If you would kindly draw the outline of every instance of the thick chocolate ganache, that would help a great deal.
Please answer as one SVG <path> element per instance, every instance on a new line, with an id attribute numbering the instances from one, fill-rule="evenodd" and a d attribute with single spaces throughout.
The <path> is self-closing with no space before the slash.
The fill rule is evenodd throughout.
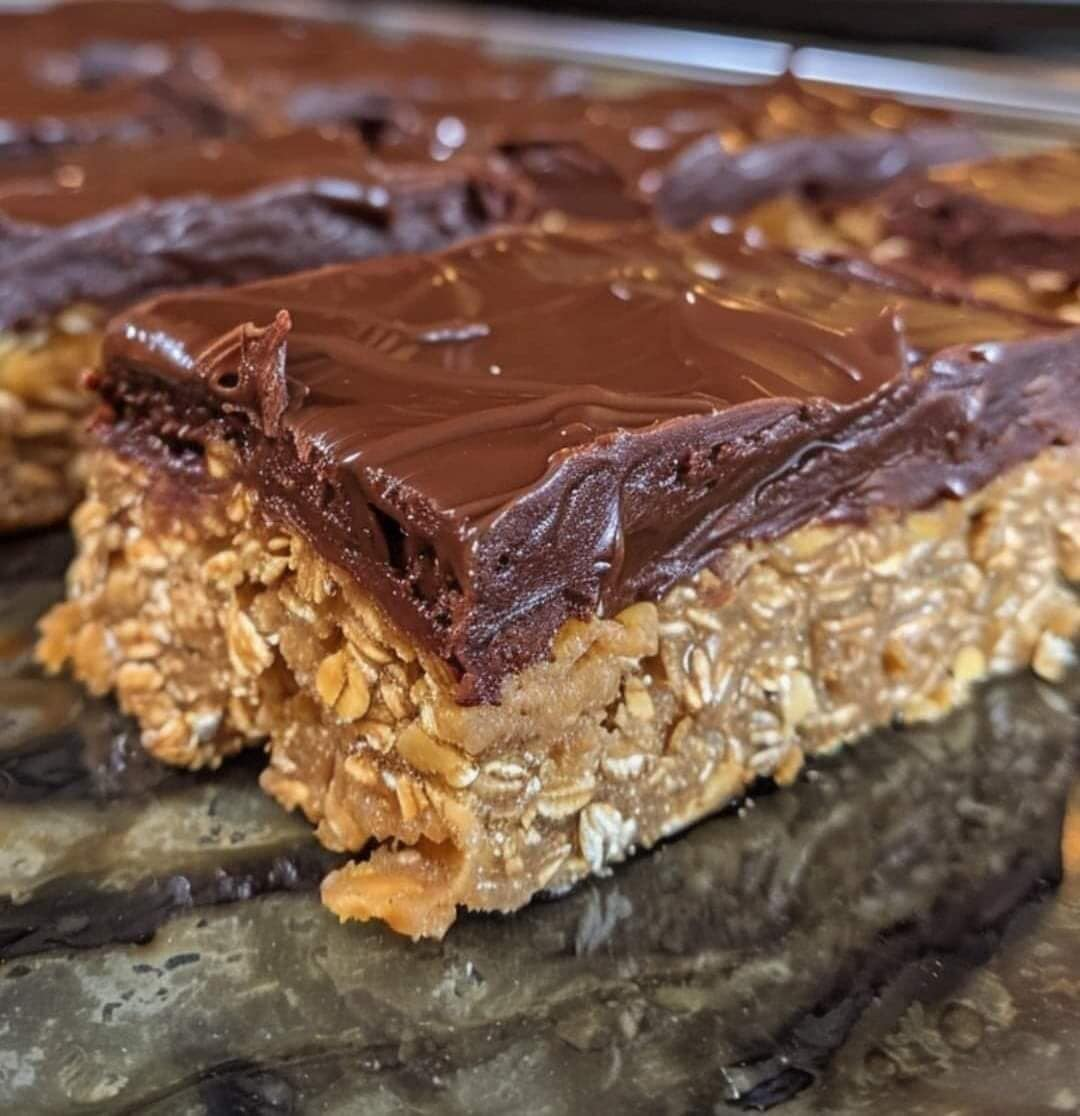
<path id="1" fill-rule="evenodd" d="M 612 613 L 636 600 L 656 598 L 681 579 L 720 559 L 731 543 L 778 536 L 808 521 L 860 521 L 879 509 L 908 509 L 969 492 L 1050 443 L 1072 441 L 1080 428 L 1080 332 L 995 308 L 949 301 L 866 268 L 761 250 L 707 230 L 684 236 L 631 224 L 547 236 L 525 230 L 471 241 L 441 254 L 331 268 L 223 292 L 164 296 L 114 320 L 107 338 L 99 431 L 109 444 L 193 480 L 207 439 L 227 439 L 268 514 L 292 522 L 325 557 L 354 573 L 396 621 L 458 672 L 460 701 L 498 701 L 503 678 L 547 653 L 556 628 L 569 617 Z"/>

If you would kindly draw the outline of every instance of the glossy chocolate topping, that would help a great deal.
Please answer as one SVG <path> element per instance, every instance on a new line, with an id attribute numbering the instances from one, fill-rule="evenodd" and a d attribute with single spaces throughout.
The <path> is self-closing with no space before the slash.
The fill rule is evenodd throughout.
<path id="1" fill-rule="evenodd" d="M 224 82 L 274 78 L 276 90 L 350 80 L 354 87 L 412 99 L 472 96 L 516 97 L 566 91 L 585 80 L 581 69 L 533 61 L 500 58 L 475 45 L 454 43 L 422 36 L 378 37 L 364 33 L 354 25 L 253 10 L 165 3 L 154 0 L 83 0 L 22 13 L 0 14 L 0 51 L 18 60 L 25 77 L 50 85 L 96 86 L 119 78 L 157 76 L 183 65 L 208 81 L 223 78 Z"/>
<path id="2" fill-rule="evenodd" d="M 576 67 L 492 56 L 480 46 L 422 37 L 383 39 L 361 35 L 355 28 L 302 24 L 301 46 L 278 37 L 264 41 L 265 50 L 246 50 L 233 57 L 221 51 L 223 83 L 231 103 L 256 121 L 298 124 L 350 122 L 365 130 L 382 128 L 400 105 L 418 106 L 447 101 L 479 101 L 504 108 L 516 100 L 525 99 L 544 104 L 580 90 L 586 83 L 585 72 Z"/>
<path id="3" fill-rule="evenodd" d="M 402 103 L 392 106 L 385 124 L 367 135 L 377 150 L 395 149 L 438 159 L 457 151 L 500 152 L 533 179 L 542 204 L 581 217 L 626 217 L 645 213 L 653 206 L 668 223 L 687 228 L 709 213 L 734 213 L 777 191 L 798 188 L 832 193 L 865 191 L 911 169 L 984 154 L 985 146 L 971 130 L 952 121 L 945 113 L 862 96 L 834 86 L 803 84 L 787 75 L 773 82 L 748 85 L 705 85 L 658 89 L 621 97 L 569 96 L 540 103 L 527 98 L 512 102 L 460 98 L 429 105 Z"/>
<path id="4" fill-rule="evenodd" d="M 493 165 L 464 159 L 418 165 L 372 157 L 352 133 L 328 130 L 303 130 L 266 138 L 205 141 L 161 148 L 96 148 L 33 174 L 0 176 L 0 328 L 22 325 L 81 301 L 111 308 L 164 289 L 243 282 L 289 271 L 394 252 L 431 250 L 500 222 L 524 220 L 531 212 L 530 190 Z"/>
<path id="5" fill-rule="evenodd" d="M 1032 155 L 935 170 L 925 176 L 900 181 L 882 195 L 880 202 L 884 237 L 901 237 L 908 244 L 907 264 L 957 277 L 1039 271 L 1059 273 L 1072 284 L 1080 280 L 1080 149 L 1061 149 Z"/>
<path id="6" fill-rule="evenodd" d="M 910 508 L 969 491 L 1056 439 L 1071 441 L 1080 425 L 1080 334 L 1007 311 L 952 303 L 840 262 L 800 260 L 706 231 L 683 237 L 628 223 L 555 236 L 526 232 L 490 236 L 432 257 L 407 257 L 329 269 L 221 293 L 197 293 L 161 298 L 115 320 L 107 337 L 102 433 L 114 447 L 183 469 L 197 468 L 202 440 L 227 437 L 269 512 L 294 523 L 325 556 L 355 573 L 398 622 L 459 671 L 461 700 L 496 700 L 504 675 L 546 654 L 553 634 L 568 616 L 612 612 L 637 599 L 658 597 L 676 581 L 718 559 L 732 542 L 775 536 L 809 520 L 859 520 L 878 507 Z"/>

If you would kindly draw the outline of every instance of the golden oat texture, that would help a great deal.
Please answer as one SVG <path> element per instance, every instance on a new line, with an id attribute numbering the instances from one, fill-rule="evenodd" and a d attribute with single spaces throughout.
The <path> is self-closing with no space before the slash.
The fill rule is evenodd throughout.
<path id="1" fill-rule="evenodd" d="M 70 308 L 44 327 L 17 331 L 0 331 L 0 533 L 60 521 L 76 503 L 82 491 L 80 444 L 85 415 L 91 404 L 91 397 L 80 388 L 80 373 L 96 364 L 100 348 L 102 313 L 90 307 L 75 306 Z"/>
<path id="2" fill-rule="evenodd" d="M 830 751 L 884 723 L 936 719 L 961 702 L 980 678 L 1030 665 L 1052 682 L 1071 662 L 1080 606 L 1070 583 L 1080 577 L 1080 448 L 1052 448 L 963 501 L 951 500 L 905 516 L 882 515 L 865 527 L 809 525 L 773 543 L 736 547 L 722 562 L 680 584 L 657 603 L 639 603 L 612 617 L 565 623 L 548 659 L 507 680 L 499 705 L 456 705 L 449 672 L 396 631 L 356 580 L 318 557 L 296 532 L 264 522 L 251 491 L 231 482 L 223 453 L 208 458 L 223 490 L 186 504 L 182 519 L 142 467 L 101 451 L 92 462 L 89 496 L 73 516 L 80 549 L 69 575 L 69 598 L 44 619 L 38 657 L 53 671 L 68 664 L 93 692 L 115 691 L 122 706 L 140 721 L 145 747 L 162 760 L 191 767 L 212 766 L 247 744 L 266 742 L 269 758 L 261 784 L 287 808 L 303 810 L 327 847 L 368 853 L 324 881 L 323 901 L 342 918 L 381 919 L 409 936 L 443 935 L 459 908 L 511 911 L 542 890 L 557 891 L 731 802 L 759 775 L 790 783 L 808 755 Z"/>
<path id="3" fill-rule="evenodd" d="M 887 268 L 893 266 L 918 274 L 918 248 L 903 237 L 887 235 L 885 216 L 878 202 L 872 199 L 829 210 L 788 194 L 763 202 L 739 219 L 739 228 L 758 243 L 765 242 L 792 250 L 852 254 Z M 1010 274 L 988 272 L 955 282 L 974 298 L 1008 308 L 1054 316 L 1071 323 L 1080 323 L 1080 292 L 1074 279 L 1062 271 L 1034 268 Z"/>

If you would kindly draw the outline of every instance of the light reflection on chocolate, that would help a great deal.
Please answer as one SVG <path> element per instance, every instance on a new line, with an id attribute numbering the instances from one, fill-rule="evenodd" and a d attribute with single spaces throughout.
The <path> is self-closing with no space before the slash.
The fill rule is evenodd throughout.
<path id="1" fill-rule="evenodd" d="M 793 190 L 812 191 L 818 197 L 857 195 L 911 170 L 986 154 L 986 146 L 973 130 L 942 112 L 866 97 L 838 87 L 801 83 L 786 75 L 775 81 L 742 85 L 707 84 L 655 89 L 624 96 L 582 95 L 512 101 L 462 95 L 432 104 L 405 101 L 388 104 L 377 126 L 366 133 L 376 149 L 438 159 L 462 152 L 502 155 L 532 180 L 542 206 L 585 218 L 627 219 L 654 210 L 663 221 L 684 228 L 713 213 L 736 213 L 773 194 Z M 328 99 L 321 104 L 311 101 L 301 118 L 342 120 L 346 115 Z"/>

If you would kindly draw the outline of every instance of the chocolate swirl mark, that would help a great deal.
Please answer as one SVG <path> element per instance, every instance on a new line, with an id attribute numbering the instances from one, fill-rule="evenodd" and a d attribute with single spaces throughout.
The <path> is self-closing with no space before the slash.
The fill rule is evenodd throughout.
<path id="1" fill-rule="evenodd" d="M 596 381 L 563 386 L 549 374 L 537 374 L 536 340 L 522 344 L 516 314 L 504 315 L 496 322 L 459 315 L 416 324 L 401 319 L 364 321 L 356 336 L 332 338 L 300 328 L 290 360 L 296 374 L 305 350 L 309 358 L 304 374 L 320 412 L 293 416 L 288 424 L 302 441 L 317 441 L 326 452 L 354 467 L 405 469 L 438 450 L 463 447 L 479 438 L 508 438 L 517 430 L 547 430 L 550 436 L 547 452 L 538 455 L 528 488 L 538 483 L 578 448 L 626 429 L 641 429 L 691 414 L 707 415 L 753 399 L 811 398 L 824 382 L 838 403 L 853 402 L 867 394 L 867 369 L 908 367 L 912 351 L 899 297 L 855 329 L 809 325 L 785 306 L 777 309 L 787 320 L 787 337 L 779 341 L 775 322 L 757 322 L 752 295 L 726 295 L 702 283 L 689 290 L 674 277 L 658 278 L 631 291 L 625 281 L 599 290 L 596 323 L 582 340 L 602 362 L 623 369 L 624 383 L 615 388 Z M 453 373 L 451 390 L 471 399 L 475 406 L 408 427 L 365 433 L 360 417 L 370 400 L 352 398 L 327 382 L 324 367 L 361 361 L 376 395 L 386 385 L 407 380 L 411 390 L 445 398 L 448 391 L 447 372 Z M 633 391 L 634 372 L 661 356 L 654 347 L 625 345 L 620 327 L 629 316 L 645 313 L 669 323 L 658 335 L 676 337 L 688 374 L 682 382 Z M 474 517 L 483 516 L 519 491 L 519 483 L 478 500 L 444 504 L 448 510 Z M 728 373 L 721 389 L 694 369 L 721 363 Z M 611 320 L 612 295 L 618 305 L 635 302 L 616 322 Z M 322 428 L 330 404 L 338 411 L 331 430 Z M 558 299 L 544 303 L 554 318 L 562 310 Z"/>
<path id="2" fill-rule="evenodd" d="M 276 437 L 281 431 L 281 421 L 289 403 L 289 384 L 286 374 L 286 339 L 293 326 L 288 310 L 280 309 L 270 324 L 262 328 L 249 321 L 228 332 L 200 353 L 196 361 L 196 372 L 227 409 L 231 407 L 254 412 L 253 418 L 267 437 Z"/>

